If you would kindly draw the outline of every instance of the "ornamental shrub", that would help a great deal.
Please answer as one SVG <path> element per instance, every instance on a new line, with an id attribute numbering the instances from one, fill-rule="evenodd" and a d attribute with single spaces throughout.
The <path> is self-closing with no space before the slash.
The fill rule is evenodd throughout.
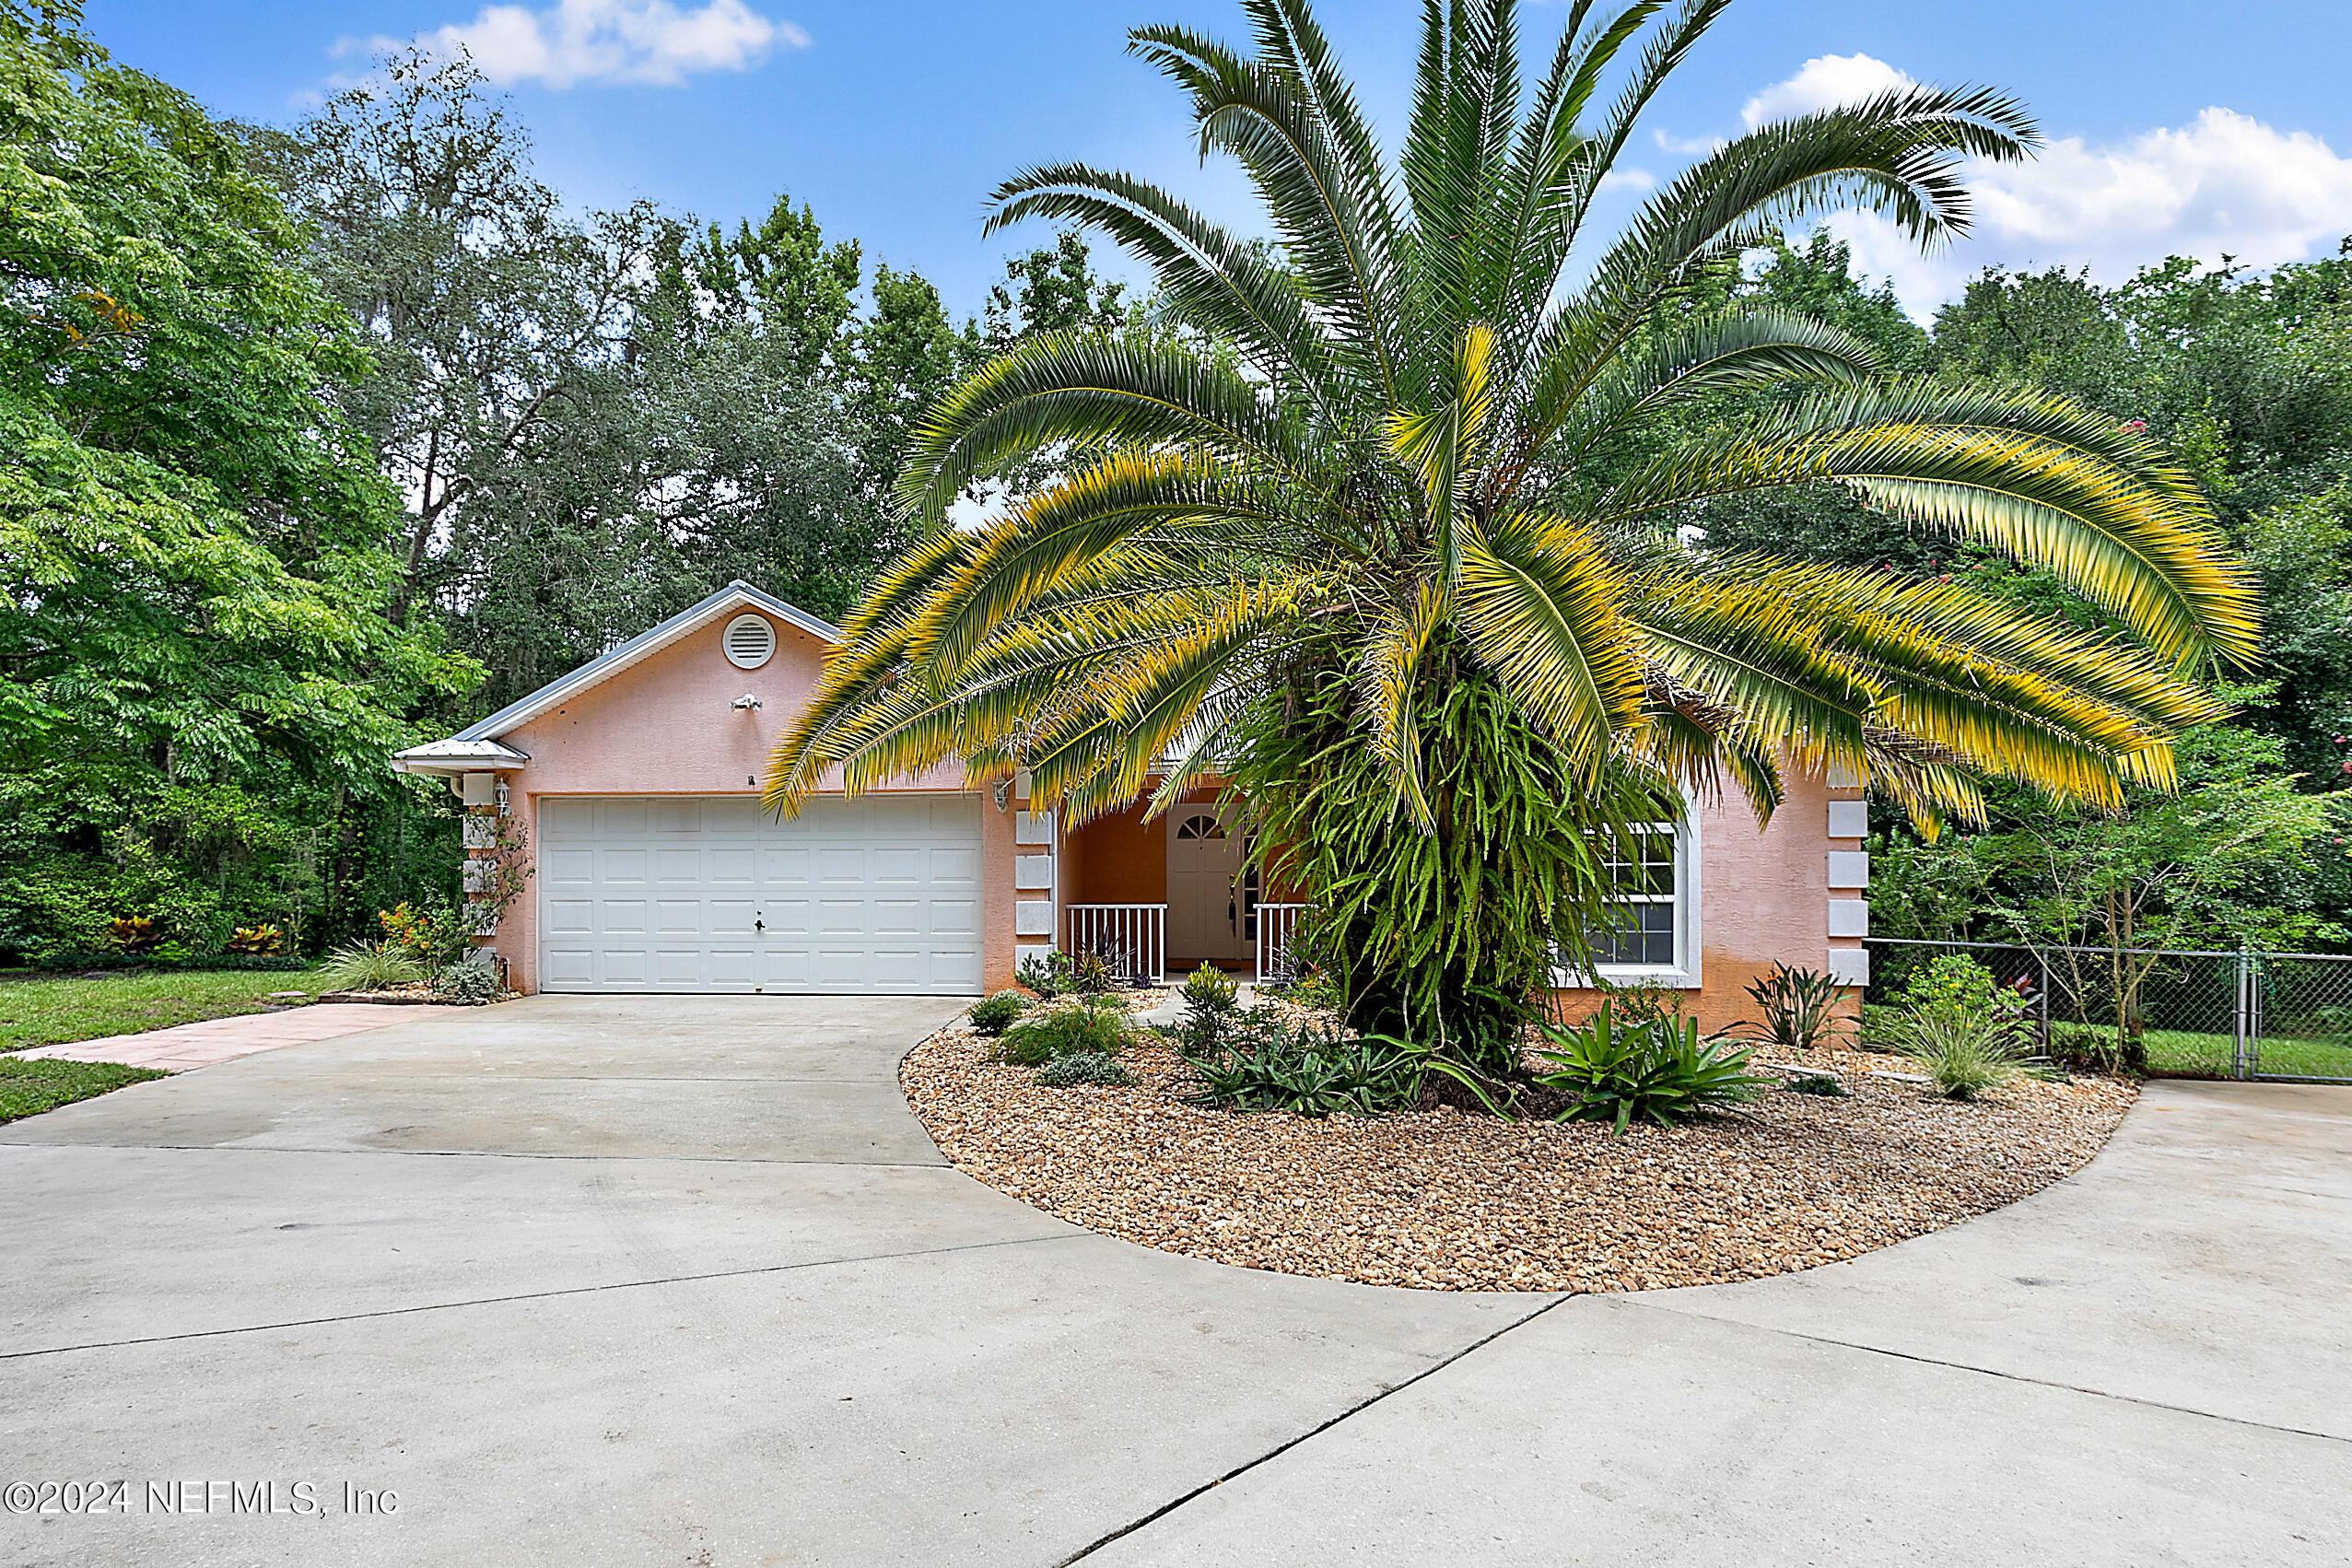
<path id="1" fill-rule="evenodd" d="M 1985 1019 L 2021 1046 L 2030 1030 L 2026 1000 L 2019 988 L 2001 985 L 1983 964 L 1964 954 L 1945 954 L 1906 977 L 1900 1002 L 1908 1016 L 1932 1012 L 1958 1019 Z"/>
<path id="2" fill-rule="evenodd" d="M 1901 1035 L 1903 1052 L 1920 1063 L 1943 1096 L 1965 1102 L 2014 1082 L 2027 1071 L 2025 1054 L 2014 1030 L 1993 1012 L 1955 1006 L 1927 1006 L 1906 1014 Z"/>
<path id="3" fill-rule="evenodd" d="M 433 980 L 432 994 L 436 1000 L 463 1005 L 481 1005 L 503 1000 L 505 989 L 493 965 L 480 963 L 462 963 L 446 965 Z"/>
<path id="4" fill-rule="evenodd" d="M 1037 1069 L 1034 1078 L 1042 1085 L 1052 1087 L 1067 1087 L 1082 1084 L 1118 1087 L 1131 1086 L 1136 1080 L 1112 1055 L 1088 1050 L 1057 1056 Z"/>
<path id="5" fill-rule="evenodd" d="M 378 919 L 385 936 L 385 944 L 408 955 L 427 977 L 437 976 L 444 967 L 459 961 L 469 948 L 473 924 L 463 907 L 442 898 L 417 904 L 404 900 L 390 910 L 379 910 Z"/>
<path id="6" fill-rule="evenodd" d="M 1239 982 L 1214 966 L 1205 963 L 1188 977 L 1181 989 L 1182 1012 L 1177 1033 L 1183 1049 L 1189 1054 L 1204 1054 L 1220 1046 L 1238 1007 Z"/>
<path id="7" fill-rule="evenodd" d="M 328 954 L 316 977 L 322 992 L 378 990 L 415 983 L 426 978 L 424 967 L 410 954 L 389 942 L 378 943 L 351 942 Z"/>
<path id="8" fill-rule="evenodd" d="M 1758 1005 L 1762 1015 L 1754 1037 L 1757 1042 L 1800 1053 L 1834 1043 L 1850 1026 L 1833 1012 L 1843 988 L 1825 972 L 1790 967 L 1776 963 L 1769 972 L 1747 987 L 1747 993 Z"/>
<path id="9" fill-rule="evenodd" d="M 1336 1114 L 1366 1116 L 1410 1108 L 1419 1101 L 1423 1080 L 1433 1065 L 1431 1052 L 1382 1036 L 1352 1037 L 1311 1022 L 1292 1028 L 1270 1009 L 1247 1009 L 1226 1019 L 1220 1042 L 1204 1051 L 1187 1050 L 1187 1060 L 1201 1083 L 1194 1103 L 1225 1106 L 1244 1111 L 1281 1111 L 1312 1118 Z"/>
<path id="10" fill-rule="evenodd" d="M 1118 1056 L 1127 1043 L 1129 1027 L 1125 1011 L 1111 998 L 1107 1006 L 1083 1002 L 1039 1009 L 1005 1030 L 998 1054 L 1005 1061 L 1023 1066 L 1039 1067 L 1059 1057 L 1092 1051 L 1109 1057 Z"/>
<path id="11" fill-rule="evenodd" d="M 1071 959 L 1068 954 L 1056 950 L 1045 954 L 1023 958 L 1017 967 L 1016 977 L 1018 983 L 1041 998 L 1049 1000 L 1073 990 Z"/>
<path id="12" fill-rule="evenodd" d="M 1030 1008 L 1029 999 L 1017 990 L 1006 989 L 994 994 L 974 1004 L 967 1015 L 976 1033 L 988 1037 L 999 1036 Z"/>
<path id="13" fill-rule="evenodd" d="M 1106 994 L 1117 987 L 1117 979 L 1107 961 L 1101 953 L 1089 949 L 1073 955 L 1069 961 L 1071 989 L 1082 995 L 1095 996 Z"/>
<path id="14" fill-rule="evenodd" d="M 1556 1120 L 1608 1120 L 1621 1135 L 1637 1116 L 1669 1129 L 1679 1119 L 1714 1108 L 1749 1102 L 1772 1079 L 1747 1071 L 1750 1051 L 1722 1040 L 1702 1041 L 1696 1021 L 1622 1020 L 1612 1000 L 1605 1000 L 1596 1015 L 1578 1026 L 1543 1025 L 1547 1045 L 1536 1053 L 1550 1068 L 1535 1076 L 1539 1085 L 1576 1096 Z"/>

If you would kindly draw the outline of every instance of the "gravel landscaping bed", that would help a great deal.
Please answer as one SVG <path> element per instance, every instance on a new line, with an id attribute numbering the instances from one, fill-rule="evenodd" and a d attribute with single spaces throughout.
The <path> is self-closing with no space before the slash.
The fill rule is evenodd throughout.
<path id="1" fill-rule="evenodd" d="M 1027 1069 L 989 1061 L 990 1043 L 952 1025 L 910 1051 L 900 1075 L 909 1105 L 946 1156 L 966 1175 L 1060 1218 L 1131 1242 L 1233 1265 L 1378 1284 L 1448 1290 L 1622 1291 L 1732 1281 L 1839 1261 L 2010 1203 L 2079 1168 L 2103 1145 L 2136 1094 L 2126 1081 L 2082 1077 L 2070 1083 L 2020 1082 L 1983 1102 L 1953 1103 L 1883 1073 L 1913 1071 L 1904 1059 L 1845 1049 L 1755 1059 L 1834 1073 L 1849 1092 L 1843 1099 L 1770 1090 L 1750 1108 L 1672 1129 L 1507 1121 L 1444 1108 L 1366 1119 L 1236 1113 L 1184 1104 L 1189 1074 L 1172 1046 L 1140 1045 L 1124 1057 L 1135 1087 L 1041 1087 Z"/>

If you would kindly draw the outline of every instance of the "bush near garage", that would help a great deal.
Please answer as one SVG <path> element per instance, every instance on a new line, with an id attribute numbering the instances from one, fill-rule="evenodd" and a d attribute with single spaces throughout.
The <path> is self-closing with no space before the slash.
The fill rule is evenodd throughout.
<path id="1" fill-rule="evenodd" d="M 1017 1065 L 1037 1067 L 1062 1057 L 1089 1052 L 1115 1058 L 1126 1047 L 1133 1026 L 1124 1007 L 1115 997 L 1085 997 L 1071 1002 L 1043 1006 L 1004 1031 L 998 1053 L 1001 1059 Z"/>

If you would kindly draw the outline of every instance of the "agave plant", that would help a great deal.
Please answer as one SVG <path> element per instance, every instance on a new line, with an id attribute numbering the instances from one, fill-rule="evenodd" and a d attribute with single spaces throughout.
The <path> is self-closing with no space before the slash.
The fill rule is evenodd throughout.
<path id="1" fill-rule="evenodd" d="M 1646 105 L 1729 2 L 1572 4 L 1551 59 L 1525 83 L 1509 0 L 1432 0 L 1400 157 L 1386 159 L 1305 0 L 1243 0 L 1255 34 L 1245 51 L 1174 26 L 1136 30 L 1129 45 L 1188 96 L 1201 149 L 1239 162 L 1280 244 L 1248 243 L 1149 181 L 1071 162 L 1025 170 L 995 193 L 990 226 L 1039 217 L 1091 226 L 1141 258 L 1158 279 L 1156 330 L 1049 333 L 991 361 L 949 395 L 923 425 L 897 495 L 910 520 L 935 524 L 853 612 L 818 693 L 773 756 L 767 798 L 786 810 L 837 768 L 852 792 L 959 757 L 982 778 L 1023 766 L 1071 824 L 1149 790 L 1162 805 L 1211 777 L 1242 779 L 1270 842 L 1290 846 L 1326 915 L 1350 1000 L 1387 997 L 1378 1027 L 1471 1027 L 1542 980 L 1555 949 L 1577 956 L 1606 897 L 1593 835 L 1651 812 L 1676 788 L 1734 785 L 1768 813 L 1788 767 L 1843 767 L 1932 822 L 1981 812 L 1977 779 L 1995 775 L 2094 805 L 2172 776 L 2169 741 L 2217 711 L 2193 676 L 2201 664 L 2253 654 L 2253 601 L 2191 477 L 2142 432 L 2044 393 L 1890 377 L 1866 345 L 1827 326 L 1734 303 L 1703 309 L 1692 282 L 1789 224 L 1859 205 L 1930 244 L 1968 228 L 1961 159 L 2016 160 L 2037 138 L 2028 115 L 1996 91 L 1912 87 L 1758 127 L 1659 187 L 1613 240 L 1587 222 Z M 2096 633 L 1956 584 L 1711 551 L 1681 526 L 1710 498 L 1820 481 L 1840 483 L 1918 528 L 1999 551 L 2052 574 L 2106 613 Z M 1044 463 L 1061 471 L 977 532 L 940 524 L 974 482 Z M 1749 398 L 1737 422 L 1691 417 L 1727 393 Z"/>
<path id="2" fill-rule="evenodd" d="M 1698 1022 L 1689 1019 L 1629 1021 L 1620 1016 L 1613 1001 L 1605 1001 L 1594 1016 L 1576 1026 L 1546 1025 L 1541 1032 L 1545 1044 L 1535 1054 L 1543 1066 L 1533 1077 L 1539 1085 L 1575 1096 L 1555 1120 L 1608 1120 L 1621 1136 L 1637 1117 L 1670 1129 L 1679 1119 L 1752 1101 L 1772 1078 L 1748 1071 L 1751 1052 L 1727 1040 L 1702 1040 Z"/>

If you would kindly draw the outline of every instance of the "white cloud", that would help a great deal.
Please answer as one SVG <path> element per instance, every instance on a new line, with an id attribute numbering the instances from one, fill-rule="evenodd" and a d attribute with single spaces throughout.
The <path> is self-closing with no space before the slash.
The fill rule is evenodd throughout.
<path id="1" fill-rule="evenodd" d="M 2090 147 L 2079 137 L 2055 141 L 2029 165 L 1983 169 L 1972 179 L 1985 232 L 2062 260 L 2084 259 L 2099 273 L 2155 262 L 2170 252 L 2217 262 L 2224 252 L 2259 268 L 2304 258 L 2316 241 L 2337 240 L 2352 228 L 2352 159 L 2338 157 L 2317 136 L 2306 132 L 2283 133 L 2230 109 L 2208 108 L 2185 128 L 2151 130 L 2112 147 Z"/>
<path id="2" fill-rule="evenodd" d="M 2093 276 L 2112 284 L 2176 253 L 2217 264 L 2225 253 L 2258 269 L 2305 258 L 2352 231 L 2352 164 L 2312 134 L 2281 131 L 2229 109 L 2214 107 L 2182 127 L 2154 129 L 2101 146 L 2076 137 L 2057 139 L 2024 163 L 1969 162 L 1963 173 L 1973 193 L 1975 223 L 1969 238 L 1924 255 L 1885 218 L 1867 213 L 1841 214 L 1827 220 L 1830 229 L 1850 245 L 1858 272 L 1890 278 L 1907 309 L 1923 320 L 1984 265 L 2089 267 Z M 1821 57 L 1749 100 L 1742 116 L 1749 126 L 1913 84 L 1908 74 L 1866 55 Z"/>
<path id="3" fill-rule="evenodd" d="M 1637 168 L 1611 169 L 1602 175 L 1597 189 L 1602 192 L 1623 190 L 1645 193 L 1654 191 L 1657 184 L 1656 177 L 1647 170 Z"/>
<path id="4" fill-rule="evenodd" d="M 536 81 L 555 89 L 587 81 L 677 86 L 693 74 L 717 70 L 744 71 L 761 63 L 773 48 L 803 49 L 811 41 L 801 28 L 755 13 L 743 0 L 708 0 L 698 7 L 682 9 L 666 0 L 559 0 L 551 7 L 535 11 L 515 5 L 487 5 L 471 23 L 447 25 L 416 37 L 415 44 L 434 53 L 453 56 L 462 52 L 495 84 Z M 372 40 L 373 51 L 396 46 L 395 40 Z"/>
<path id="5" fill-rule="evenodd" d="M 1712 154 L 1727 145 L 1726 139 L 1718 137 L 1682 138 L 1672 135 L 1662 129 L 1653 130 L 1653 138 L 1659 148 L 1668 153 L 1698 158 Z"/>
<path id="6" fill-rule="evenodd" d="M 1749 99 L 1742 109 L 1742 121 L 1750 130 L 1769 121 L 1798 117 L 1917 84 L 1907 74 L 1874 57 L 1859 53 L 1849 56 L 1820 56 L 1808 62 L 1794 76 L 1769 88 Z"/>

